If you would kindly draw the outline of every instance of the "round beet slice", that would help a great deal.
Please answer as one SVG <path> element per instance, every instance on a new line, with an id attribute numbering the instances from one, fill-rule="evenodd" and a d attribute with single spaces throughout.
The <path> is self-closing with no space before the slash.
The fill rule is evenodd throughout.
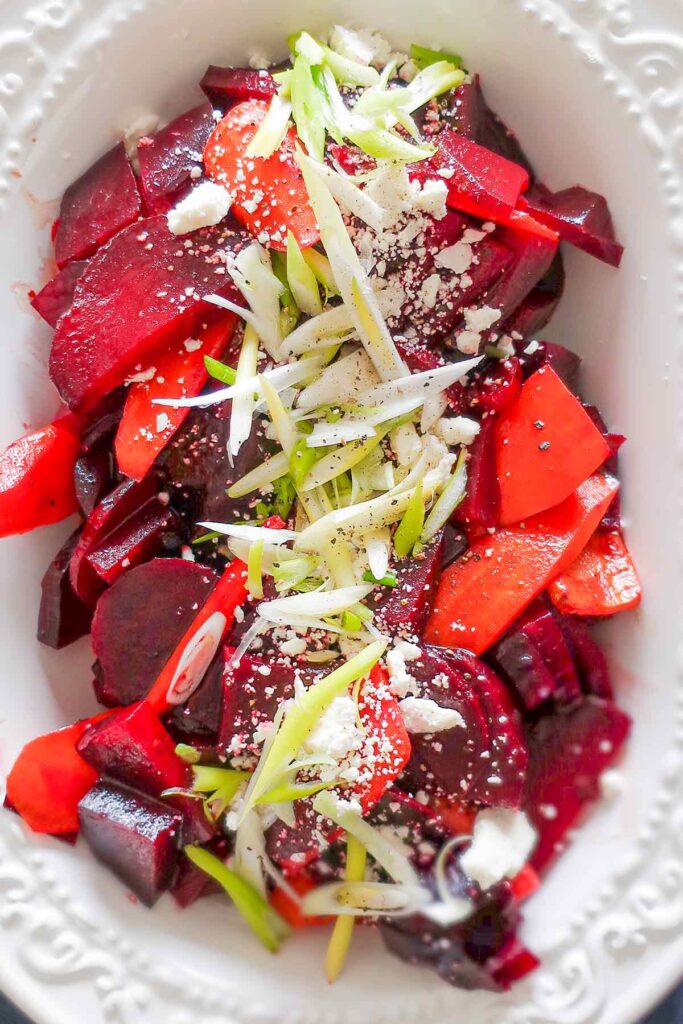
<path id="1" fill-rule="evenodd" d="M 98 601 L 92 627 L 93 648 L 99 663 L 95 683 L 98 699 L 107 706 L 125 705 L 144 698 L 165 663 L 215 584 L 217 577 L 213 571 L 196 563 L 181 559 L 161 558 L 152 560 L 131 570 L 120 578 Z"/>

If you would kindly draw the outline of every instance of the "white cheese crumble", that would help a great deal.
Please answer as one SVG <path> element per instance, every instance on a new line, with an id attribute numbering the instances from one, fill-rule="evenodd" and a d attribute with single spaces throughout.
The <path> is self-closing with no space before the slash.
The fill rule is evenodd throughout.
<path id="1" fill-rule="evenodd" d="M 479 422 L 464 416 L 440 418 L 433 428 L 440 438 L 449 446 L 461 445 L 470 445 L 479 433 L 481 428 Z"/>
<path id="2" fill-rule="evenodd" d="M 503 808 L 491 808 L 479 812 L 475 820 L 472 842 L 461 858 L 460 865 L 465 874 L 479 885 L 482 890 L 487 889 L 503 879 L 514 877 L 528 860 L 536 841 L 536 833 L 523 812 Z"/>
<path id="3" fill-rule="evenodd" d="M 450 270 L 459 275 L 464 273 L 470 268 L 473 258 L 473 254 L 472 245 L 461 239 L 460 241 L 442 250 L 436 255 L 435 260 L 436 265 Z"/>
<path id="4" fill-rule="evenodd" d="M 406 666 L 406 662 L 417 660 L 421 655 L 421 651 L 418 646 L 403 640 L 397 640 L 386 656 L 386 663 L 390 681 L 390 688 L 393 694 L 400 698 L 405 698 L 410 693 L 417 694 L 419 690 L 419 685 L 416 679 L 411 675 Z"/>
<path id="5" fill-rule="evenodd" d="M 334 699 L 317 722 L 316 726 L 304 743 L 305 753 L 324 755 L 340 762 L 351 753 L 360 749 L 363 742 L 363 735 L 357 725 L 357 707 L 351 696 L 344 695 Z"/>
<path id="6" fill-rule="evenodd" d="M 157 433 L 163 433 L 168 427 L 170 423 L 170 419 L 167 413 L 163 412 L 157 415 L 156 420 L 156 429 Z"/>
<path id="7" fill-rule="evenodd" d="M 182 235 L 200 228 L 217 224 L 227 215 L 232 204 L 232 196 L 223 186 L 207 181 L 197 186 L 166 215 L 169 229 L 174 235 Z"/>
<path id="8" fill-rule="evenodd" d="M 410 696 L 400 700 L 399 705 L 405 726 L 409 733 L 434 733 L 465 726 L 464 720 L 457 710 L 442 707 L 430 698 Z"/>
<path id="9" fill-rule="evenodd" d="M 183 343 L 185 350 L 190 353 L 197 351 L 201 348 L 203 343 L 200 339 L 196 339 L 190 338 L 191 339 L 186 339 Z"/>
<path id="10" fill-rule="evenodd" d="M 394 57 L 401 56 L 405 62 L 408 56 L 404 54 L 393 54 L 390 44 L 378 31 L 369 29 L 353 30 L 341 25 L 335 25 L 331 33 L 329 41 L 330 47 L 342 56 L 362 64 L 384 66 Z"/>
<path id="11" fill-rule="evenodd" d="M 307 649 L 307 644 L 303 637 L 294 637 L 282 642 L 280 645 L 280 651 L 286 655 L 293 656 L 303 654 Z"/>
<path id="12" fill-rule="evenodd" d="M 399 465 L 403 467 L 410 467 L 418 460 L 422 453 L 423 447 L 420 437 L 413 423 L 404 423 L 393 429 L 390 433 L 391 446 Z"/>

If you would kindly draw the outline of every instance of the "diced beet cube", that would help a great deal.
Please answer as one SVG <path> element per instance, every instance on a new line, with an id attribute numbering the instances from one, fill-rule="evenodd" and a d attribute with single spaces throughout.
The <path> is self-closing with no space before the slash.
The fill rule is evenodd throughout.
<path id="1" fill-rule="evenodd" d="M 531 353 L 526 353 L 522 350 L 519 354 L 523 369 L 525 380 L 544 365 L 549 365 L 572 392 L 576 393 L 581 359 L 578 355 L 561 345 L 541 340 Z"/>
<path id="2" fill-rule="evenodd" d="M 142 138 L 138 145 L 138 158 L 140 173 L 140 188 L 147 215 L 164 213 L 173 206 L 180 193 L 190 185 L 194 168 L 202 169 L 203 149 L 215 125 L 211 104 L 204 103 L 179 116 L 151 136 Z"/>
<path id="3" fill-rule="evenodd" d="M 214 106 L 224 112 L 236 103 L 251 99 L 268 100 L 275 94 L 277 86 L 271 74 L 267 70 L 236 67 L 224 67 L 209 65 L 199 85 Z"/>
<path id="4" fill-rule="evenodd" d="M 107 706 L 125 705 L 144 698 L 179 641 L 191 624 L 215 583 L 216 575 L 210 569 L 186 560 L 169 558 L 153 560 L 129 571 L 99 598 L 93 620 L 92 635 L 94 653 L 100 663 L 96 686 L 98 699 Z"/>
<path id="5" fill-rule="evenodd" d="M 83 735 L 77 746 L 78 751 L 85 760 L 100 773 L 151 796 L 160 797 L 165 789 L 186 788 L 191 784 L 192 775 L 190 767 L 175 753 L 175 743 L 164 728 L 150 704 L 143 700 L 113 713 L 104 720 L 89 727 Z"/>
<path id="6" fill-rule="evenodd" d="M 47 569 L 41 584 L 41 600 L 38 620 L 37 637 L 40 642 L 55 649 L 63 648 L 89 632 L 92 613 L 80 600 L 73 591 L 69 576 L 69 565 L 81 531 L 77 530 L 68 538 Z"/>
<path id="7" fill-rule="evenodd" d="M 84 271 L 88 261 L 74 261 L 69 263 L 52 278 L 34 297 L 31 302 L 32 306 L 49 325 L 54 328 L 60 318 L 71 306 L 77 281 Z"/>
<path id="8" fill-rule="evenodd" d="M 96 507 L 111 491 L 115 485 L 114 462 L 111 447 L 111 438 L 105 438 L 79 456 L 74 464 L 74 484 L 77 498 L 81 509 L 85 516 L 90 516 Z"/>
<path id="9" fill-rule="evenodd" d="M 529 173 L 533 174 L 530 163 L 520 146 L 514 134 L 490 108 L 486 102 L 482 89 L 479 75 L 474 75 L 471 81 L 463 84 L 445 95 L 441 102 L 441 121 L 481 145 L 525 168 Z"/>
<path id="10" fill-rule="evenodd" d="M 523 198 L 523 206 L 534 218 L 557 232 L 562 239 L 614 267 L 619 267 L 623 253 L 623 247 L 617 242 L 610 212 L 605 197 L 580 186 L 574 186 L 554 193 L 541 183 L 536 181 Z"/>
<path id="11" fill-rule="evenodd" d="M 526 812 L 540 835 L 531 862 L 538 871 L 548 864 L 558 853 L 568 830 L 575 824 L 584 807 L 598 796 L 600 775 L 617 757 L 630 731 L 630 718 L 613 703 L 589 696 L 580 702 L 544 716 L 528 727 L 527 734 L 530 754 L 525 795 Z"/>
<path id="12" fill-rule="evenodd" d="M 220 227 L 206 228 L 180 238 L 170 233 L 165 216 L 155 216 L 130 226 L 119 233 L 93 257 L 77 283 L 72 306 L 60 319 L 54 337 L 50 358 L 50 375 L 65 402 L 72 407 L 91 405 L 106 392 L 119 385 L 141 360 L 153 365 L 152 352 L 180 331 L 185 338 L 195 316 L 201 314 L 201 298 L 216 291 L 240 300 L 227 274 L 218 250 L 232 249 L 244 236 Z"/>
<path id="13" fill-rule="evenodd" d="M 109 444 L 120 421 L 127 396 L 127 390 L 124 386 L 105 394 L 88 414 L 81 431 L 81 451 L 88 452 L 99 443 L 106 440 Z"/>
<path id="14" fill-rule="evenodd" d="M 166 447 L 160 459 L 159 475 L 171 498 L 171 505 L 190 521 L 218 521 L 229 522 L 239 518 L 253 516 L 250 511 L 260 498 L 258 494 L 239 499 L 230 499 L 226 493 L 231 484 L 275 452 L 276 446 L 264 436 L 262 421 L 255 421 L 250 436 L 230 466 L 226 454 L 230 428 L 231 402 L 226 402 L 206 410 L 191 410 L 183 425 Z"/>
<path id="15" fill-rule="evenodd" d="M 79 805 L 79 817 L 81 832 L 98 859 L 108 866 L 134 893 L 146 906 L 152 906 L 171 885 L 176 868 L 182 827 L 182 815 L 161 802 L 112 783 L 100 782 L 85 795 Z"/>
<path id="16" fill-rule="evenodd" d="M 170 892 L 178 906 L 184 909 L 203 897 L 221 892 L 220 886 L 209 876 L 185 856 L 180 856 L 177 873 Z M 227 837 L 220 837 L 209 844 L 209 849 L 222 860 L 226 860 L 231 851 L 231 845 Z"/>
<path id="17" fill-rule="evenodd" d="M 56 261 L 60 269 L 73 260 L 83 260 L 94 253 L 118 232 L 136 220 L 142 212 L 137 182 L 123 144 L 119 143 L 95 163 L 65 191 L 61 203 L 58 225 L 54 241 Z"/>
<path id="18" fill-rule="evenodd" d="M 545 326 L 549 323 L 559 303 L 560 296 L 546 292 L 538 288 L 534 288 L 505 321 L 500 326 L 500 333 L 510 335 L 519 334 L 525 342 L 531 339 L 536 339 Z"/>
<path id="19" fill-rule="evenodd" d="M 556 254 L 557 246 L 553 241 L 533 234 L 500 227 L 496 230 L 496 238 L 514 253 L 514 260 L 499 280 L 489 291 L 486 297 L 486 305 L 500 311 L 501 321 L 505 321 L 515 310 L 544 276 L 550 267 Z"/>
<path id="20" fill-rule="evenodd" d="M 572 653 L 582 688 L 585 693 L 609 700 L 613 699 L 613 690 L 610 672 L 604 652 L 594 639 L 586 623 L 579 618 L 556 613 L 557 622 Z"/>
<path id="21" fill-rule="evenodd" d="M 505 411 L 517 398 L 522 386 L 522 369 L 519 359 L 513 356 L 503 360 L 493 360 L 481 374 L 475 374 L 472 384 L 467 390 L 470 408 L 481 415 L 498 415 Z"/>
<path id="22" fill-rule="evenodd" d="M 484 528 L 494 527 L 498 522 L 500 507 L 500 492 L 497 475 L 495 448 L 495 420 L 490 416 L 482 421 L 479 433 L 469 447 L 467 465 L 467 487 L 464 499 L 456 509 L 453 516 L 453 521 L 469 528 L 473 526 Z"/>
<path id="23" fill-rule="evenodd" d="M 456 798 L 496 806 L 518 807 L 522 800 L 527 754 L 516 711 L 505 686 L 493 671 L 468 652 L 425 646 L 421 658 L 410 663 L 410 672 L 420 685 L 420 695 L 432 699 L 440 705 L 458 711 L 464 720 L 465 728 L 457 726 L 434 734 L 415 734 L 411 736 L 413 753 L 405 773 L 413 789 L 438 790 Z"/>
<path id="24" fill-rule="evenodd" d="M 301 799 L 293 804 L 295 825 L 291 827 L 278 819 L 266 831 L 266 853 L 287 877 L 295 876 L 319 859 L 325 845 L 321 838 L 327 831 L 332 836 L 337 829 L 313 811 L 311 799 Z"/>
<path id="25" fill-rule="evenodd" d="M 443 559 L 443 535 L 439 534 L 435 540 L 417 555 L 408 556 L 395 562 L 394 569 L 398 582 L 395 588 L 387 587 L 376 589 L 372 598 L 379 628 L 406 636 L 420 636 L 430 612 Z"/>
<path id="26" fill-rule="evenodd" d="M 581 690 L 571 651 L 548 604 L 540 600 L 533 603 L 513 625 L 495 647 L 493 654 L 494 661 L 504 672 L 519 694 L 526 708 L 532 709 L 552 697 L 559 703 L 569 703 L 581 697 Z"/>

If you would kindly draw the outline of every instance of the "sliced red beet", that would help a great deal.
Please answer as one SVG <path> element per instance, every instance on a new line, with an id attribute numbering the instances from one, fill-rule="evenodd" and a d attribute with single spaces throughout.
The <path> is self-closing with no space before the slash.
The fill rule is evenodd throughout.
<path id="1" fill-rule="evenodd" d="M 71 306 L 77 281 L 84 271 L 87 265 L 87 261 L 72 261 L 56 274 L 34 297 L 31 302 L 32 306 L 49 325 L 54 328 L 60 318 Z"/>
<path id="2" fill-rule="evenodd" d="M 531 710 L 551 697 L 561 704 L 570 703 L 581 696 L 581 688 L 575 667 L 572 653 L 547 603 L 537 599 L 524 613 L 497 644 L 493 653 L 493 659 L 516 689 L 526 708 Z"/>
<path id="3" fill-rule="evenodd" d="M 119 782 L 152 796 L 161 797 L 164 790 L 174 788 L 187 788 L 191 783 L 192 776 L 190 766 L 175 753 L 175 744 L 149 704 L 144 700 L 114 712 L 103 721 L 89 727 L 82 736 L 77 746 L 78 753 L 100 774 L 109 776 Z"/>
<path id="4" fill-rule="evenodd" d="M 617 757 L 630 731 L 630 720 L 627 714 L 613 704 L 595 697 L 589 697 L 578 703 L 545 716 L 529 727 L 527 733 L 530 755 L 525 795 L 526 811 L 539 834 L 538 842 L 531 860 L 532 866 L 538 870 L 548 865 L 560 850 L 568 830 L 575 824 L 585 806 L 598 796 L 600 775 Z"/>
<path id="5" fill-rule="evenodd" d="M 441 706 L 457 710 L 464 719 L 465 727 L 456 727 L 432 735 L 412 734 L 413 755 L 405 772 L 413 787 L 439 790 L 461 800 L 468 800 L 495 806 L 519 806 L 522 798 L 527 756 L 525 745 L 518 724 L 518 717 L 505 686 L 493 671 L 468 652 L 424 646 L 422 658 L 410 663 L 410 672 L 420 683 L 420 695 L 434 700 Z"/>
<path id="6" fill-rule="evenodd" d="M 126 398 L 126 389 L 121 387 L 103 396 L 86 417 L 81 432 L 81 450 L 88 453 L 94 446 L 105 440 L 109 443 L 121 417 Z"/>
<path id="7" fill-rule="evenodd" d="M 253 494 L 241 499 L 230 499 L 226 493 L 229 486 L 243 476 L 275 451 L 275 445 L 264 437 L 263 421 L 255 421 L 249 440 L 243 444 L 231 467 L 226 455 L 230 426 L 231 402 L 227 402 L 206 410 L 191 410 L 183 425 L 167 446 L 160 459 L 160 477 L 171 497 L 171 505 L 192 522 L 217 521 L 229 522 L 242 517 L 252 517 L 250 511 L 260 498 L 260 494 Z"/>
<path id="8" fill-rule="evenodd" d="M 439 534 L 435 541 L 417 555 L 397 560 L 394 569 L 397 579 L 397 586 L 378 589 L 374 595 L 374 608 L 379 628 L 404 636 L 420 636 L 430 613 L 443 559 L 443 534 Z"/>
<path id="9" fill-rule="evenodd" d="M 266 852 L 287 878 L 295 876 L 319 859 L 325 843 L 321 838 L 327 832 L 332 836 L 336 830 L 333 825 L 330 832 L 330 822 L 316 814 L 312 807 L 312 802 L 309 798 L 295 801 L 293 806 L 295 819 L 294 827 L 287 825 L 279 819 L 266 830 Z"/>
<path id="10" fill-rule="evenodd" d="M 486 305 L 500 311 L 500 321 L 505 321 L 515 310 L 544 276 L 550 267 L 556 254 L 557 246 L 554 241 L 529 233 L 499 227 L 496 231 L 496 236 L 514 255 L 514 260 L 500 279 L 490 290 L 486 297 Z"/>
<path id="11" fill-rule="evenodd" d="M 202 155 L 205 144 L 215 125 L 211 104 L 204 103 L 179 116 L 152 135 L 142 138 L 138 145 L 138 157 L 140 173 L 140 189 L 147 215 L 164 213 L 172 207 L 179 196 L 191 183 L 194 168 L 202 169 Z"/>
<path id="12" fill-rule="evenodd" d="M 587 624 L 579 618 L 556 613 L 557 622 L 572 653 L 582 688 L 585 693 L 609 700 L 613 699 L 613 690 L 610 672 L 604 652 L 594 639 Z"/>
<path id="13" fill-rule="evenodd" d="M 520 335 L 524 341 L 537 338 L 539 334 L 551 319 L 558 305 L 561 296 L 546 292 L 539 288 L 534 288 L 512 313 L 509 317 L 500 324 L 501 333 L 509 335 Z"/>
<path id="14" fill-rule="evenodd" d="M 474 75 L 471 80 L 447 93 L 441 102 L 441 121 L 481 145 L 525 168 L 529 173 L 533 174 L 530 164 L 513 133 L 491 109 L 486 102 L 481 86 L 480 75 Z"/>
<path id="15" fill-rule="evenodd" d="M 268 100 L 275 94 L 277 86 L 270 72 L 264 69 L 255 69 L 236 67 L 223 67 L 210 65 L 199 83 L 202 89 L 214 107 L 224 112 L 235 103 L 250 99 Z"/>
<path id="16" fill-rule="evenodd" d="M 219 732 L 222 712 L 224 661 L 222 651 L 219 651 L 209 667 L 200 685 L 185 704 L 176 706 L 171 713 L 168 724 L 174 735 L 180 735 L 194 739 L 198 738 L 216 740 Z"/>
<path id="17" fill-rule="evenodd" d="M 144 904 L 151 907 L 172 883 L 178 859 L 178 850 L 181 842 L 182 816 L 162 802 L 111 783 L 99 782 L 81 800 L 78 813 L 82 834 L 97 858 L 109 867 Z"/>
<path id="18" fill-rule="evenodd" d="M 174 511 L 160 502 L 157 498 L 153 498 L 133 515 L 105 537 L 100 544 L 86 554 L 84 562 L 88 572 L 95 574 L 101 586 L 109 586 L 125 572 L 154 556 L 164 552 L 164 535 L 178 523 Z"/>
<path id="19" fill-rule="evenodd" d="M 90 516 L 96 507 L 111 491 L 115 485 L 114 464 L 111 449 L 111 438 L 106 437 L 88 450 L 84 452 L 77 458 L 74 468 L 74 483 L 76 494 L 81 510 L 85 516 Z"/>
<path id="20" fill-rule="evenodd" d="M 80 600 L 74 592 L 69 577 L 69 569 L 70 561 L 79 538 L 80 530 L 77 530 L 68 538 L 47 569 L 41 584 L 41 598 L 38 621 L 37 638 L 41 643 L 56 649 L 60 649 L 89 633 L 92 613 Z"/>
<path id="21" fill-rule="evenodd" d="M 545 341 L 541 341 L 532 346 L 532 352 L 526 352 L 523 347 L 519 354 L 525 380 L 544 365 L 549 365 L 572 392 L 576 394 L 581 359 L 578 355 L 561 345 Z"/>
<path id="22" fill-rule="evenodd" d="M 468 449 L 467 472 L 467 487 L 465 497 L 456 509 L 453 517 L 454 521 L 468 528 L 474 527 L 487 528 L 493 527 L 498 523 L 500 504 L 500 492 L 497 477 L 495 446 L 495 419 L 489 416 L 482 421 L 479 432 Z"/>
<path id="23" fill-rule="evenodd" d="M 180 856 L 177 873 L 170 892 L 178 906 L 184 909 L 203 897 L 221 892 L 219 885 L 185 856 Z M 208 844 L 209 850 L 225 862 L 231 851 L 231 844 L 227 837 L 221 835 Z"/>
<path id="24" fill-rule="evenodd" d="M 94 164 L 66 190 L 62 198 L 57 229 L 54 240 L 56 261 L 60 268 L 72 260 L 82 260 L 91 255 L 117 233 L 137 219 L 142 212 L 137 182 L 123 144 L 119 143 Z"/>
<path id="25" fill-rule="evenodd" d="M 447 180 L 449 205 L 456 209 L 497 220 L 510 214 L 517 206 L 521 193 L 528 188 L 529 178 L 526 169 L 450 128 L 444 128 L 437 136 L 438 150 L 434 157 L 417 166 L 426 170 L 431 163 L 435 174 L 440 170 L 446 169 L 451 173 Z"/>
<path id="26" fill-rule="evenodd" d="M 148 218 L 123 230 L 94 256 L 77 283 L 72 306 L 58 322 L 50 357 L 50 375 L 64 400 L 72 407 L 91 405 L 106 392 L 121 384 L 129 373 L 153 362 L 151 355 L 155 347 L 171 340 L 172 334 L 187 331 L 195 315 L 200 315 L 202 297 L 217 291 L 239 299 L 218 252 L 236 247 L 244 236 L 223 227 L 206 228 L 180 238 L 169 232 L 165 215 Z"/>
<path id="27" fill-rule="evenodd" d="M 623 247 L 617 241 L 611 216 L 606 199 L 601 195 L 579 186 L 574 186 L 555 193 L 539 182 L 535 182 L 523 198 L 521 207 L 529 212 L 534 218 L 557 232 L 562 239 L 614 267 L 619 267 L 623 253 Z"/>
<path id="28" fill-rule="evenodd" d="M 98 601 L 92 628 L 93 649 L 99 663 L 99 678 L 95 679 L 98 699 L 107 706 L 125 705 L 144 698 L 177 644 L 192 622 L 216 581 L 215 573 L 199 564 L 180 559 L 153 559 L 135 568 L 120 578 Z"/>

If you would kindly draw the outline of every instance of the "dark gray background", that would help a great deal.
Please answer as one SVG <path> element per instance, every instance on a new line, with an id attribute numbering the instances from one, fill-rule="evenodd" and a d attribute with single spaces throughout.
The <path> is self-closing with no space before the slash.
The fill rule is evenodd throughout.
<path id="1" fill-rule="evenodd" d="M 642 1024 L 683 1024 L 683 987 L 675 993 L 649 1018 Z M 0 993 L 0 1024 L 30 1024 L 27 1018 L 12 1007 L 6 999 Z M 202 1024 L 198 1020 L 197 1024 Z"/>

